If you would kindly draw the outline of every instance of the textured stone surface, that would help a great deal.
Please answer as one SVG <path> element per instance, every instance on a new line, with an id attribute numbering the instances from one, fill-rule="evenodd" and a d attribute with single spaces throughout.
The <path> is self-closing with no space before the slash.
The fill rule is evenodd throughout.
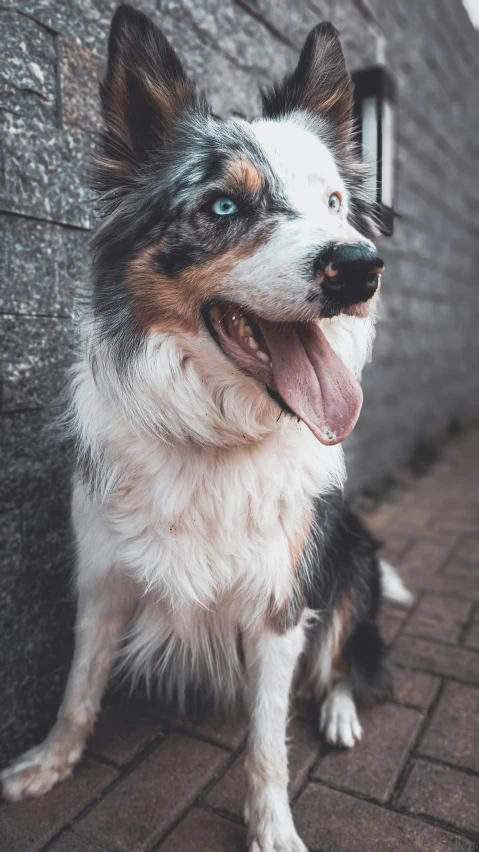
<path id="1" fill-rule="evenodd" d="M 427 710 L 436 696 L 440 683 L 440 679 L 434 676 L 402 669 L 395 669 L 393 676 L 395 698 L 398 702 L 414 706 L 420 709 Z"/>
<path id="2" fill-rule="evenodd" d="M 118 705 L 107 707 L 103 710 L 95 728 L 93 736 L 88 741 L 88 752 L 99 755 L 119 765 L 127 764 L 147 745 L 153 740 L 160 737 L 164 729 L 160 722 L 141 710 L 137 704 L 133 703 L 127 706 Z"/>
<path id="3" fill-rule="evenodd" d="M 406 852 L 458 852 L 473 852 L 475 844 L 464 838 L 455 836 L 439 828 L 388 811 L 360 799 L 311 783 L 299 799 L 294 810 L 298 829 L 302 837 L 311 850 L 324 850 L 328 852 Z"/>
<path id="4" fill-rule="evenodd" d="M 412 616 L 408 621 L 406 632 L 447 642 L 456 642 L 461 634 L 470 612 L 472 606 L 469 602 L 452 598 L 445 598 L 438 595 L 426 593 L 419 602 Z"/>
<path id="5" fill-rule="evenodd" d="M 0 177 L 0 209 L 81 227 L 89 227 L 91 223 L 91 193 L 87 187 L 89 159 L 93 144 L 90 135 L 75 131 L 54 131 L 35 118 L 25 117 L 6 112 L 0 116 L 0 132 L 2 136 L 4 164 Z"/>
<path id="6" fill-rule="evenodd" d="M 80 837 L 69 831 L 62 834 L 63 835 L 49 846 L 49 852 L 96 852 L 100 849 L 96 845 L 94 846 L 89 840 L 86 844 Z"/>
<path id="7" fill-rule="evenodd" d="M 56 77 L 55 68 L 56 56 L 53 36 L 35 22 L 19 15 L 14 10 L 0 9 L 0 28 L 2 32 L 2 48 L 8 61 L 4 61 L 0 70 L 0 109 L 14 113 L 34 115 L 40 120 L 54 125 L 56 109 Z"/>
<path id="8" fill-rule="evenodd" d="M 470 776 L 450 768 L 429 764 L 419 760 L 414 765 L 404 789 L 399 798 L 399 804 L 406 809 L 415 814 L 425 814 L 456 826 L 461 829 L 471 832 L 479 832 L 479 811 L 477 804 L 479 797 L 479 778 Z"/>
<path id="9" fill-rule="evenodd" d="M 479 661 L 477 653 L 469 649 L 441 644 L 408 636 L 400 636 L 395 646 L 395 657 L 398 662 L 421 670 L 458 678 L 472 684 L 479 684 Z"/>
<path id="10" fill-rule="evenodd" d="M 0 316 L 0 336 L 2 340 L 2 350 L 0 354 L 0 368 L 3 384 L 3 397 L 2 404 L 4 412 L 33 408 L 44 407 L 51 402 L 56 403 L 66 384 L 66 371 L 72 362 L 75 339 L 69 319 L 11 316 Z"/>
<path id="11" fill-rule="evenodd" d="M 59 831 L 63 824 L 71 819 L 96 797 L 108 785 L 116 778 L 116 771 L 112 768 L 85 759 L 71 777 L 43 798 L 26 800 L 19 803 L 7 803 L 0 806 L 0 831 L 2 838 L 2 852 L 35 852 L 50 838 Z"/>
<path id="12" fill-rule="evenodd" d="M 229 757 L 227 752 L 201 741 L 173 735 L 143 762 L 134 776 L 129 776 L 102 802 L 77 824 L 77 830 L 83 835 L 121 852 L 141 852 L 148 849 L 178 818 L 196 796 L 198 792 L 222 767 Z"/>
<path id="13" fill-rule="evenodd" d="M 362 740 L 352 749 L 332 749 L 321 761 L 318 767 L 312 774 L 313 778 L 332 784 L 384 802 L 390 797 L 407 755 L 418 733 L 422 720 L 422 715 L 414 710 L 389 704 L 361 713 L 360 720 L 364 730 Z"/>
<path id="14" fill-rule="evenodd" d="M 428 756 L 474 770 L 479 771 L 479 690 L 456 683 L 448 683 L 443 693 L 419 747 L 419 751 L 423 755 Z"/>
<path id="15" fill-rule="evenodd" d="M 160 846 L 161 852 L 199 852 L 199 850 L 208 850 L 208 852 L 244 852 L 246 839 L 246 832 L 243 826 L 228 821 L 220 817 L 199 809 L 194 809 Z"/>
<path id="16" fill-rule="evenodd" d="M 88 232 L 62 227 L 30 219 L 0 214 L 0 230 L 2 234 L 0 245 L 0 313 L 20 314 L 36 316 L 69 316 L 72 311 L 73 301 L 87 285 L 89 260 L 87 246 Z"/>
<path id="17" fill-rule="evenodd" d="M 465 639 L 465 644 L 466 646 L 474 649 L 479 650 L 479 623 L 475 622 L 470 625 L 466 634 Z"/>
<path id="18" fill-rule="evenodd" d="M 80 128 L 100 128 L 99 98 L 98 91 L 100 75 L 100 58 L 90 50 L 63 36 L 59 36 L 57 40 L 59 82 L 60 82 L 60 108 L 61 124 L 64 129 L 70 126 L 76 126 Z"/>

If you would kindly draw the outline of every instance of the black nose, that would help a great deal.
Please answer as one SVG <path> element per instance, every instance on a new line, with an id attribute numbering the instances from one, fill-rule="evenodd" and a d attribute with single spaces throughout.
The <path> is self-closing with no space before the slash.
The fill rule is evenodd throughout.
<path id="1" fill-rule="evenodd" d="M 379 286 L 379 275 L 384 271 L 384 264 L 369 244 L 362 243 L 348 244 L 334 244 L 320 252 L 315 261 L 315 275 L 325 295 L 344 306 L 366 301 L 373 296 Z"/>

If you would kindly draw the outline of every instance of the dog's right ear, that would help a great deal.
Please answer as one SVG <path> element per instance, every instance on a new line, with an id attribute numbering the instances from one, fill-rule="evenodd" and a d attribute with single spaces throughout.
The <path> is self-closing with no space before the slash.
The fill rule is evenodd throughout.
<path id="1" fill-rule="evenodd" d="M 351 138 L 353 127 L 353 83 L 347 70 L 338 32 L 330 22 L 324 22 L 314 27 L 307 37 L 295 69 L 283 82 L 262 93 L 264 117 L 277 118 L 298 110 L 323 117 L 328 120 L 340 145 L 347 145 Z"/>
<path id="2" fill-rule="evenodd" d="M 197 101 L 194 85 L 188 80 L 179 58 L 163 33 L 147 16 L 128 5 L 122 5 L 116 11 L 112 21 L 109 39 L 107 72 L 100 89 L 104 127 L 99 155 L 96 159 L 95 168 L 96 185 L 102 191 L 128 185 L 137 170 L 144 165 L 161 145 L 170 124 L 186 109 L 196 107 Z"/>

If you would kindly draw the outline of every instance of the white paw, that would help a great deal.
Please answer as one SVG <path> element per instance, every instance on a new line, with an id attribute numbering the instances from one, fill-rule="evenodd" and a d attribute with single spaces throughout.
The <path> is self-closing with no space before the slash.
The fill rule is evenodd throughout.
<path id="1" fill-rule="evenodd" d="M 320 730 L 325 736 L 328 743 L 339 747 L 352 748 L 362 735 L 362 729 L 357 714 L 355 703 L 349 691 L 345 689 L 335 688 L 324 700 L 320 713 Z"/>
<path id="2" fill-rule="evenodd" d="M 308 852 L 307 848 L 295 832 L 287 837 L 276 838 L 274 837 L 255 837 L 249 844 L 248 848 L 249 852 Z"/>
<path id="3" fill-rule="evenodd" d="M 270 802 L 271 807 L 263 807 L 260 812 L 253 808 L 249 814 L 248 848 L 249 852 L 308 852 L 307 848 L 301 840 L 295 830 L 289 805 L 286 800 L 281 807 L 279 801 L 274 804 Z"/>
<path id="4" fill-rule="evenodd" d="M 68 751 L 62 750 L 61 754 L 43 744 L 29 751 L 23 755 L 10 767 L 0 773 L 4 797 L 12 801 L 17 801 L 27 797 L 38 797 L 44 795 L 58 783 L 70 775 L 81 754 L 81 749 L 75 748 Z"/>

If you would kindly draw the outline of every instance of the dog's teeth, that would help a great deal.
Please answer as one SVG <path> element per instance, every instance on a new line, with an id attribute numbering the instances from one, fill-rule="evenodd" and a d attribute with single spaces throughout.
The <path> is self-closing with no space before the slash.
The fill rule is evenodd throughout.
<path id="1" fill-rule="evenodd" d="M 257 353 L 256 351 L 256 356 L 261 360 L 266 363 L 270 363 L 270 358 L 268 354 L 267 353 L 263 351 L 258 349 Z"/>
<path id="2" fill-rule="evenodd" d="M 252 338 L 253 334 L 253 331 L 251 327 L 247 324 L 245 324 L 244 329 L 245 334 L 251 336 Z"/>
<path id="3" fill-rule="evenodd" d="M 240 334 L 244 336 L 245 335 L 245 331 L 246 321 L 244 317 L 241 317 L 239 321 L 239 328 Z"/>
<path id="4" fill-rule="evenodd" d="M 251 336 L 250 336 L 246 338 L 246 342 L 248 346 L 254 350 L 259 350 L 259 345 L 255 339 Z"/>

